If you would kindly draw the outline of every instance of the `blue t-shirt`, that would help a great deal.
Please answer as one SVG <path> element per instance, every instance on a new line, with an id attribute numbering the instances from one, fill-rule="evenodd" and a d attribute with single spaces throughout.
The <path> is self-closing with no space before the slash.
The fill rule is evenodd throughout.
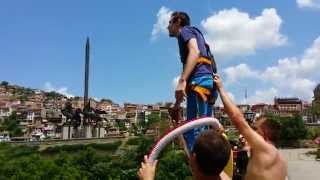
<path id="1" fill-rule="evenodd" d="M 189 52 L 187 45 L 189 40 L 192 38 L 196 38 L 198 47 L 201 56 L 208 56 L 207 51 L 205 45 L 205 41 L 202 35 L 198 31 L 195 27 L 189 26 L 184 26 L 181 30 L 181 31 L 178 37 L 178 41 L 180 56 L 183 66 L 185 66 L 187 57 Z M 202 76 L 207 75 L 212 73 L 210 65 L 202 64 L 197 64 L 188 80 L 188 81 L 192 79 L 193 78 Z"/>

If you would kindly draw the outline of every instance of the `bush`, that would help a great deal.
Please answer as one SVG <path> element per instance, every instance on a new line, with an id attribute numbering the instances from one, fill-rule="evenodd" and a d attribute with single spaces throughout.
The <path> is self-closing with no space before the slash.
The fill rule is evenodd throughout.
<path id="1" fill-rule="evenodd" d="M 309 139 L 314 140 L 315 138 L 320 137 L 320 128 L 308 128 L 307 133 L 307 137 L 306 135 L 307 139 Z"/>
<path id="2" fill-rule="evenodd" d="M 138 145 L 141 141 L 141 139 L 137 137 L 133 138 L 131 138 L 125 143 L 128 145 Z"/>
<path id="3" fill-rule="evenodd" d="M 1 143 L 0 148 L 0 153 L 1 151 L 0 157 L 1 157 L 6 160 L 7 160 L 24 156 L 28 156 L 34 154 L 36 154 L 38 151 L 38 146 L 25 146 L 27 145 L 14 146 L 10 144 Z"/>
<path id="4" fill-rule="evenodd" d="M 91 147 L 98 150 L 110 151 L 114 151 L 113 152 L 117 150 L 121 144 L 121 141 L 117 141 L 113 143 L 96 144 L 95 143 L 93 144 L 86 145 L 89 147 Z"/>
<path id="5" fill-rule="evenodd" d="M 182 150 L 171 150 L 164 154 L 163 157 L 159 160 L 158 171 L 157 169 L 156 179 L 162 180 L 163 179 L 184 179 L 186 178 L 184 177 L 191 176 L 191 172 L 189 167 L 188 164 L 188 160 L 186 156 Z"/>
<path id="6" fill-rule="evenodd" d="M 51 147 L 43 151 L 39 152 L 37 147 L 19 146 L 12 146 L 9 144 L 0 144 L 0 179 L 87 179 L 114 179 L 129 180 L 138 179 L 137 173 L 144 155 L 148 152 L 154 141 L 152 138 L 142 136 L 133 140 L 139 144 L 134 148 L 128 149 L 119 155 L 112 154 L 109 150 L 116 150 L 121 143 L 120 141 L 108 144 L 70 145 Z M 184 179 L 191 176 L 187 158 L 182 150 L 177 146 L 168 146 L 161 154 L 158 167 L 156 179 Z M 57 155 L 49 158 L 44 153 L 57 153 Z M 103 156 L 101 152 L 97 153 L 97 150 L 106 150 Z"/>
<path id="7" fill-rule="evenodd" d="M 67 145 L 63 145 L 59 146 L 49 147 L 42 151 L 41 152 L 41 153 L 46 154 L 52 154 L 57 153 L 62 151 L 69 152 L 75 152 L 79 151 L 84 150 L 90 147 L 94 149 L 108 151 L 112 151 L 112 152 L 116 151 L 121 144 L 121 141 L 117 141 L 113 143 L 98 144 L 92 143 L 94 144 L 86 144 L 88 145 L 83 144 Z"/>
<path id="8" fill-rule="evenodd" d="M 299 147 L 300 145 L 299 140 L 303 139 L 305 138 L 307 134 L 307 130 L 304 124 L 302 117 L 297 115 L 292 117 L 282 117 L 269 115 L 268 118 L 279 123 L 281 128 L 280 134 L 279 141 L 277 144 L 282 147 Z"/>

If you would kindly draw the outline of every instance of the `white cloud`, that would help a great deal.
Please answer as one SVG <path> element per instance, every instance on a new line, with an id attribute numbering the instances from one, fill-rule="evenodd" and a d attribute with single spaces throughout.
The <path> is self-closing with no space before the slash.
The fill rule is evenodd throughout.
<path id="1" fill-rule="evenodd" d="M 320 8 L 320 0 L 296 0 L 298 7 L 303 8 Z"/>
<path id="2" fill-rule="evenodd" d="M 167 27 L 169 23 L 170 18 L 173 11 L 163 6 L 159 9 L 159 10 L 157 14 L 157 21 L 153 26 L 152 32 L 151 35 L 151 40 L 154 40 L 158 38 L 159 34 L 163 33 L 168 34 Z"/>
<path id="3" fill-rule="evenodd" d="M 261 78 L 265 80 L 271 81 L 279 87 L 283 89 L 287 89 L 289 94 L 290 92 L 294 96 L 299 96 L 307 100 L 311 100 L 313 93 L 313 89 L 316 85 L 315 81 L 319 81 L 320 73 L 319 69 L 320 65 L 320 36 L 313 43 L 313 45 L 305 51 L 301 59 L 296 57 L 280 59 L 276 66 L 269 67 L 262 73 Z"/>
<path id="4" fill-rule="evenodd" d="M 264 76 L 265 77 L 272 80 L 281 78 L 282 79 L 313 76 L 320 76 L 320 70 L 319 72 L 320 62 L 320 37 L 318 37 L 313 43 L 313 45 L 304 52 L 304 54 L 300 59 L 296 57 L 287 58 L 281 59 L 279 60 L 277 66 L 270 67 L 265 71 Z"/>
<path id="5" fill-rule="evenodd" d="M 237 103 L 236 100 L 235 96 L 234 95 L 234 94 L 229 91 L 227 91 L 227 94 L 230 99 L 235 103 Z M 221 98 L 218 98 L 215 103 L 215 106 L 219 106 L 222 107 L 223 105 L 222 100 L 221 102 Z"/>
<path id="6" fill-rule="evenodd" d="M 288 97 L 289 96 L 293 96 L 301 98 L 305 100 L 311 101 L 313 94 L 313 90 L 316 85 L 317 81 L 319 81 L 320 73 L 319 69 L 320 65 L 320 37 L 318 37 L 313 43 L 311 47 L 306 50 L 301 58 L 296 57 L 286 58 L 280 59 L 276 65 L 268 67 L 264 70 L 259 71 L 257 70 L 253 70 L 245 64 L 241 64 L 237 66 L 233 67 L 229 67 L 224 70 L 227 76 L 227 80 L 230 82 L 234 82 L 237 80 L 249 78 L 255 78 L 265 83 L 271 84 L 275 87 L 277 91 L 268 91 L 271 92 L 277 92 L 278 96 Z M 257 91 L 255 97 L 258 95 L 267 94 L 262 91 Z M 251 101 L 254 101 L 258 98 L 252 98 Z"/>
<path id="7" fill-rule="evenodd" d="M 313 73 L 317 73 L 317 77 L 319 77 L 320 75 L 319 66 L 320 68 L 320 35 L 313 43 L 312 47 L 306 50 L 302 59 L 300 63 L 301 66 L 303 70 L 304 75 L 308 75 Z"/>
<path id="8" fill-rule="evenodd" d="M 273 101 L 274 97 L 278 95 L 278 90 L 272 87 L 273 88 L 271 88 L 267 90 L 257 90 L 254 94 L 254 95 L 248 97 L 246 101 L 246 103 L 250 104 L 265 103 L 273 104 Z M 244 100 L 243 101 L 244 103 Z"/>
<path id="9" fill-rule="evenodd" d="M 75 96 L 66 91 L 69 89 L 67 87 L 63 87 L 59 88 L 53 86 L 50 82 L 46 82 L 44 86 L 44 91 L 51 92 L 49 91 L 54 91 L 64 95 L 68 97 L 68 98 L 73 97 Z"/>
<path id="10" fill-rule="evenodd" d="M 276 47 L 281 46 L 287 43 L 287 37 L 286 37 L 280 33 L 280 28 L 282 21 L 281 17 L 277 13 L 276 9 L 272 8 L 263 10 L 260 16 L 252 18 L 245 12 L 241 12 L 235 8 L 231 8 L 233 9 L 219 11 L 218 13 L 214 14 L 201 22 L 205 32 L 206 39 L 213 49 L 215 54 L 226 57 L 230 57 L 240 55 L 247 55 L 255 53 L 256 49 L 261 48 L 265 48 Z"/>
<path id="11" fill-rule="evenodd" d="M 240 64 L 234 67 L 229 67 L 223 70 L 223 71 L 227 76 L 227 77 L 226 81 L 230 83 L 236 82 L 238 78 L 239 79 L 245 78 L 256 77 L 258 74 L 259 73 L 251 69 L 250 68 L 248 65 L 244 64 Z"/>
<path id="12" fill-rule="evenodd" d="M 297 97 L 297 96 L 302 98 L 304 99 L 311 100 L 313 96 L 313 89 L 315 88 L 316 84 L 317 83 L 309 79 L 303 78 L 296 78 L 298 79 L 293 79 L 293 81 L 290 81 L 289 85 L 288 83 L 289 89 L 289 93 L 291 90 L 292 96 Z"/>

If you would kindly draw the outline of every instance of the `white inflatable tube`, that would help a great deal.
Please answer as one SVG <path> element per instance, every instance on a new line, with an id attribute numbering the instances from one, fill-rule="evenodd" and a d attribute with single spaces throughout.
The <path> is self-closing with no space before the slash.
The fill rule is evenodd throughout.
<path id="1" fill-rule="evenodd" d="M 151 162 L 155 161 L 158 157 L 160 153 L 165 147 L 165 146 L 171 142 L 177 137 L 192 129 L 206 125 L 210 125 L 215 129 L 219 128 L 221 126 L 218 120 L 212 117 L 205 117 L 203 118 L 197 119 L 189 121 L 178 126 L 169 131 L 156 142 L 150 152 L 148 156 L 148 161 Z"/>

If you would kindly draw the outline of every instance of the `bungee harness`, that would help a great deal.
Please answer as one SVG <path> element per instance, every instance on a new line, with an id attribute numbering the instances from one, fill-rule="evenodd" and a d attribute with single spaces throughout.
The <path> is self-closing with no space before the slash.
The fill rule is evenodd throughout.
<path id="1" fill-rule="evenodd" d="M 191 83 L 189 81 L 189 84 L 187 86 L 187 91 L 189 91 L 191 90 L 197 93 L 202 99 L 205 102 L 209 101 L 210 102 L 214 102 L 215 99 L 214 98 L 212 94 L 211 89 L 204 87 L 200 85 Z M 207 65 L 211 67 L 213 72 L 215 71 L 215 68 L 213 66 L 212 60 L 209 59 L 209 58 L 201 56 L 201 57 L 198 58 L 197 61 L 198 64 L 203 64 Z"/>

